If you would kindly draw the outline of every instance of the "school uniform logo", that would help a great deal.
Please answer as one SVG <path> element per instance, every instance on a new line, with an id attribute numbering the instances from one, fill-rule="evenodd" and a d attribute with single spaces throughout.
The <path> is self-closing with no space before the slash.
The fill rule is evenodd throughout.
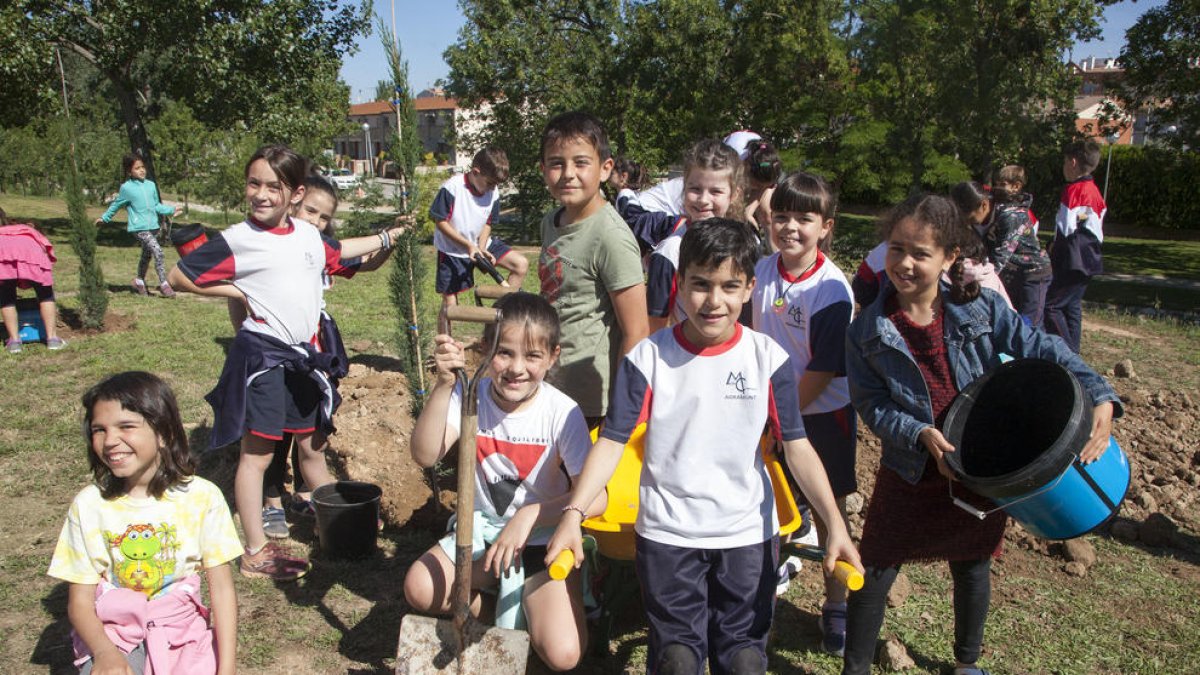
<path id="1" fill-rule="evenodd" d="M 749 384 L 747 379 L 742 372 L 736 372 L 731 371 L 728 375 L 725 383 L 726 387 L 726 392 L 725 399 L 751 399 L 755 398 L 755 394 L 751 393 L 756 389 Z"/>
<path id="2" fill-rule="evenodd" d="M 528 477 L 538 464 L 545 450 L 545 444 L 517 443 L 480 435 L 477 438 L 477 461 L 486 466 L 488 473 L 488 491 L 489 497 L 498 514 L 504 514 L 512 503 L 523 481 Z"/>

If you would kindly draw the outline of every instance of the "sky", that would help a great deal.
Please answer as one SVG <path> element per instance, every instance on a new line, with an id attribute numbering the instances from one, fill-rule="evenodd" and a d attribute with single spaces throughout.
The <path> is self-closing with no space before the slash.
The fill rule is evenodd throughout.
<path id="1" fill-rule="evenodd" d="M 408 61 L 410 82 L 416 92 L 432 86 L 440 79 L 447 77 L 449 69 L 441 56 L 446 48 L 457 40 L 459 28 L 465 23 L 456 3 L 451 0 L 375 0 L 375 10 L 390 27 L 393 5 L 395 10 L 396 26 L 404 58 Z M 1123 46 L 1125 31 L 1148 9 L 1165 4 L 1166 0 L 1122 0 L 1105 9 L 1101 26 L 1103 33 L 1101 39 L 1077 44 L 1071 55 L 1076 61 L 1087 57 L 1116 57 Z M 345 60 L 341 72 L 343 80 L 351 86 L 351 103 L 372 101 L 377 81 L 388 78 L 387 64 L 378 34 L 374 32 L 370 37 L 358 39 L 359 51 Z"/>

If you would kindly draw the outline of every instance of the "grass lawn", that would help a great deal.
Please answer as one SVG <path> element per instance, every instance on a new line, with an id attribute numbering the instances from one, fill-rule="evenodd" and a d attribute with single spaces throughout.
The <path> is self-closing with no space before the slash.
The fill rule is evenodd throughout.
<path id="1" fill-rule="evenodd" d="M 102 377 L 118 370 L 145 369 L 163 376 L 175 389 L 189 430 L 208 421 L 212 413 L 202 397 L 216 381 L 232 331 L 223 303 L 186 295 L 174 300 L 137 297 L 128 287 L 140 250 L 120 226 L 103 228 L 98 253 L 110 292 L 110 321 L 105 333 L 66 332 L 71 346 L 58 353 L 33 344 L 18 356 L 0 355 L 6 367 L 0 401 L 0 512 L 7 513 L 0 529 L 0 673 L 69 672 L 65 585 L 44 575 L 69 503 L 89 479 L 80 429 L 79 394 Z M 1200 580 L 1195 560 L 1092 536 L 1100 562 L 1083 578 L 1068 578 L 1057 571 L 1061 563 L 1020 550 L 1010 551 L 996 572 L 998 596 L 988 623 L 986 666 L 997 672 L 1129 673 L 1182 672 L 1200 656 Z M 235 575 L 239 602 L 239 666 L 245 673 L 361 673 L 390 671 L 404 605 L 399 587 L 406 568 L 437 535 L 419 528 L 399 525 L 383 532 L 378 556 L 356 563 L 317 562 L 316 570 L 300 583 L 276 585 Z M 1084 357 L 1106 365 L 1131 356 L 1145 381 L 1193 392 L 1200 386 L 1200 331 L 1190 326 L 1088 313 L 1112 330 L 1088 333 Z M 908 566 L 915 590 L 902 607 L 889 611 L 885 634 L 901 638 L 917 662 L 916 672 L 947 672 L 952 631 L 946 566 Z M 774 673 L 837 673 L 841 661 L 820 652 L 814 617 L 819 615 L 819 578 L 809 565 L 778 607 L 769 666 Z M 386 272 L 337 282 L 326 297 L 348 341 L 368 341 L 380 355 L 394 354 L 397 320 L 387 292 Z M 0 195 L 0 205 L 16 220 L 36 219 L 57 246 L 56 287 L 64 320 L 70 325 L 77 318 L 78 265 L 70 246 L 62 201 Z M 635 610 L 618 625 L 608 658 L 589 657 L 578 672 L 619 673 L 644 661 L 646 636 Z M 839 265 L 850 272 L 871 244 L 870 219 L 846 216 L 839 225 Z M 430 278 L 424 312 L 432 318 L 436 305 Z M 531 274 L 525 287 L 535 289 L 536 276 Z M 522 250 L 535 261 L 536 251 Z"/>

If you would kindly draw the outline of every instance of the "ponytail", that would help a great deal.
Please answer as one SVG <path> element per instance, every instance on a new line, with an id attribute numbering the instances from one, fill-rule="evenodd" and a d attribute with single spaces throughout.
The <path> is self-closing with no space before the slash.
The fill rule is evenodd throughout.
<path id="1" fill-rule="evenodd" d="M 980 295 L 981 289 L 979 282 L 974 280 L 967 282 L 965 278 L 965 268 L 966 256 L 959 255 L 949 270 L 949 276 L 951 281 L 950 294 L 950 301 L 954 304 L 962 305 L 975 299 Z"/>

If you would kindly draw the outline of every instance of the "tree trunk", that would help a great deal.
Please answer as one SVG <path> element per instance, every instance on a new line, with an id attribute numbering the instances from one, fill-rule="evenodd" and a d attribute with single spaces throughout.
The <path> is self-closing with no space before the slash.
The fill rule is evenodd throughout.
<path id="1" fill-rule="evenodd" d="M 131 152 L 141 157 L 147 170 L 147 178 L 157 183 L 150 143 L 147 131 L 143 123 L 136 93 L 128 82 L 110 74 L 110 81 L 113 85 L 120 107 L 121 118 L 125 126 Z"/>

